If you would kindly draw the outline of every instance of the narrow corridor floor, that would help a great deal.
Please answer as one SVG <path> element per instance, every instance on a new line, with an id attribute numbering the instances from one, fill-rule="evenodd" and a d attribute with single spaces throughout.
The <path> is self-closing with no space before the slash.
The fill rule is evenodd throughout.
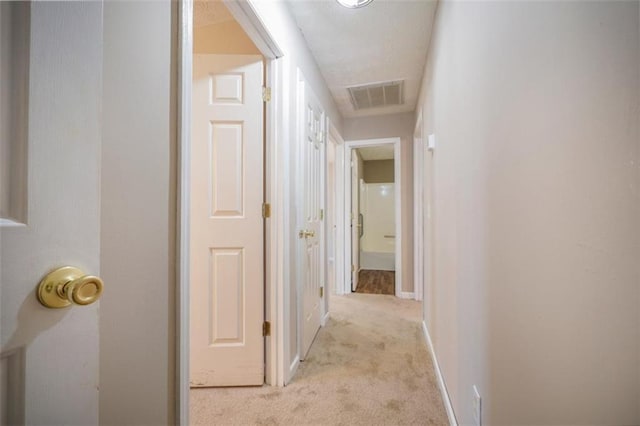
<path id="1" fill-rule="evenodd" d="M 306 361 L 302 362 L 292 382 L 284 388 L 268 387 L 192 389 L 190 393 L 191 402 L 190 415 L 191 424 L 206 425 L 448 425 L 448 420 L 436 382 L 433 366 L 425 344 L 420 321 L 421 304 L 415 301 L 403 300 L 392 296 L 355 294 L 331 298 L 331 316 L 326 326 L 320 330 Z"/>

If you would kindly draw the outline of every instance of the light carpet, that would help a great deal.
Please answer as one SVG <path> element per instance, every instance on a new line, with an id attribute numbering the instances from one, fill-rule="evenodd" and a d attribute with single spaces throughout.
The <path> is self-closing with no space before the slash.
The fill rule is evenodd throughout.
<path id="1" fill-rule="evenodd" d="M 320 330 L 306 360 L 302 362 L 292 382 L 287 387 L 209 388 L 191 389 L 190 424 L 204 425 L 448 425 L 448 420 L 436 382 L 433 366 L 425 344 L 420 321 L 421 303 L 414 301 L 399 299 L 393 296 L 361 294 L 331 297 L 331 316 L 326 326 Z"/>

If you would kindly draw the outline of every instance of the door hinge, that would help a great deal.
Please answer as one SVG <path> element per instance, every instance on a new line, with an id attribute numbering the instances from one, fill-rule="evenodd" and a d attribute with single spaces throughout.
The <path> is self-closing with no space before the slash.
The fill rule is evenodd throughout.
<path id="1" fill-rule="evenodd" d="M 320 211 L 320 220 L 323 220 L 324 218 L 324 211 L 322 208 Z"/>
<path id="2" fill-rule="evenodd" d="M 262 89 L 262 93 L 263 101 L 266 102 L 270 102 L 271 100 L 271 88 L 269 87 L 263 87 Z"/>
<path id="3" fill-rule="evenodd" d="M 321 299 L 324 295 L 324 287 L 320 287 L 319 291 L 320 295 L 320 297 Z"/>
<path id="4" fill-rule="evenodd" d="M 353 263 L 351 266 L 351 271 L 354 272 L 355 272 L 356 268 L 355 270 L 355 266 Z"/>
<path id="5" fill-rule="evenodd" d="M 271 216 L 271 207 L 269 203 L 263 203 L 262 206 L 262 214 L 263 218 L 270 218 Z"/>
<path id="6" fill-rule="evenodd" d="M 263 337 L 266 337 L 271 335 L 271 325 L 269 321 L 265 321 L 264 320 L 262 329 L 263 335 Z"/>

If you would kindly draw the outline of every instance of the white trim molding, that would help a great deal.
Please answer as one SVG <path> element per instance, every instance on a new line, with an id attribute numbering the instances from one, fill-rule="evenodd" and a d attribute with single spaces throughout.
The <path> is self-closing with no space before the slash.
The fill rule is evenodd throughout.
<path id="1" fill-rule="evenodd" d="M 422 326 L 428 349 L 431 356 L 438 386 L 442 396 L 450 426 L 458 426 L 458 424 L 450 397 L 446 385 L 445 381 L 440 368 L 429 332 L 427 327 L 425 321 L 422 321 Z"/>
<path id="2" fill-rule="evenodd" d="M 295 373 L 296 373 L 298 368 L 300 364 L 300 358 L 297 354 L 289 367 L 289 377 L 294 377 Z"/>
<path id="3" fill-rule="evenodd" d="M 253 6 L 249 0 L 222 0 L 234 18 L 240 25 L 251 40 L 264 56 L 269 59 L 276 59 L 283 56 L 282 51 Z"/>
<path id="4" fill-rule="evenodd" d="M 344 140 L 329 118 L 327 143 L 335 143 L 335 178 L 334 182 L 335 196 L 335 202 L 334 207 L 336 234 L 334 244 L 334 261 L 335 275 L 334 290 L 338 296 L 345 294 L 344 273 L 345 264 L 344 255 L 344 242 L 345 238 L 344 229 L 344 200 L 344 173 L 345 169 L 344 150 Z"/>
<path id="5" fill-rule="evenodd" d="M 402 299 L 415 299 L 415 293 L 413 292 L 407 292 L 401 291 L 398 297 Z"/>
<path id="6" fill-rule="evenodd" d="M 190 342 L 189 333 L 189 308 L 190 298 L 189 294 L 190 264 L 189 258 L 190 236 L 190 170 L 192 83 L 193 41 L 193 0 L 182 0 L 178 6 L 179 22 L 179 42 L 178 91 L 179 100 L 178 111 L 178 180 L 177 232 L 176 239 L 178 247 L 176 255 L 178 259 L 176 299 L 176 345 L 176 375 L 176 423 L 180 425 L 189 425 L 189 346 Z"/>
<path id="7" fill-rule="evenodd" d="M 330 312 L 326 312 L 323 317 L 322 316 L 321 323 L 322 327 L 324 327 L 327 323 L 329 319 L 330 314 L 328 313 Z M 325 296 L 326 298 L 326 295 Z"/>
<path id="8" fill-rule="evenodd" d="M 418 119 L 414 131 L 413 140 L 414 202 L 414 227 L 413 231 L 414 239 L 414 290 L 416 300 L 423 300 L 423 293 L 425 282 L 425 251 L 424 210 L 425 201 L 424 198 L 424 170 L 425 168 L 423 151 L 423 130 L 422 109 L 418 114 Z"/>

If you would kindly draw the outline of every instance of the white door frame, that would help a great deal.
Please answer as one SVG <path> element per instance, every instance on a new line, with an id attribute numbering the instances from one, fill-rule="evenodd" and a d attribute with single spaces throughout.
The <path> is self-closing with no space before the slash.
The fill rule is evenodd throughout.
<path id="1" fill-rule="evenodd" d="M 360 219 L 362 212 L 362 196 L 361 191 L 363 179 L 360 177 L 364 175 L 364 170 L 359 169 L 364 166 L 364 161 L 360 154 L 351 149 L 349 159 L 350 164 L 351 192 L 349 204 L 350 205 L 351 231 L 349 237 L 351 245 L 351 254 L 350 258 L 351 268 L 351 291 L 356 292 L 359 282 L 359 273 L 361 266 L 361 258 L 360 254 L 361 248 L 361 239 L 364 222 L 360 223 Z M 355 195 L 354 190 L 358 192 Z"/>
<path id="2" fill-rule="evenodd" d="M 265 185 L 266 201 L 271 203 L 271 218 L 265 221 L 265 319 L 271 322 L 271 336 L 265 339 L 265 383 L 282 386 L 284 382 L 284 372 L 282 367 L 284 346 L 282 342 L 284 331 L 283 263 L 280 258 L 284 252 L 284 240 L 277 237 L 285 231 L 283 219 L 285 207 L 284 186 L 287 179 L 286 157 L 287 153 L 280 136 L 284 131 L 280 105 L 287 94 L 279 90 L 284 87 L 282 52 L 253 7 L 247 0 L 223 0 L 226 6 L 265 58 L 266 84 L 272 91 L 272 98 L 265 106 L 266 147 L 265 152 Z M 193 0 L 181 0 L 179 6 L 178 61 L 178 130 L 179 134 L 178 159 L 178 203 L 177 256 L 179 260 L 177 275 L 178 282 L 176 300 L 176 336 L 177 399 L 176 420 L 178 424 L 189 425 L 189 399 L 189 245 L 190 165 L 193 32 Z"/>
<path id="3" fill-rule="evenodd" d="M 345 141 L 344 145 L 344 159 L 350 159 L 353 149 L 365 147 L 392 144 L 394 148 L 395 212 L 395 230 L 396 236 L 395 259 L 395 295 L 398 297 L 408 297 L 408 294 L 402 292 L 402 214 L 401 205 L 402 183 L 401 175 L 402 165 L 401 152 L 400 148 L 401 140 L 399 137 L 387 138 Z M 350 161 L 344 160 L 344 188 L 343 225 L 344 235 L 351 235 L 350 224 L 351 226 L 350 207 L 348 210 L 345 206 L 350 206 L 351 198 L 351 166 Z M 343 261 L 344 269 L 343 293 L 351 293 L 351 251 L 352 245 L 351 238 L 344 238 L 345 248 Z"/>
<path id="4" fill-rule="evenodd" d="M 346 261 L 345 260 L 345 217 L 343 213 L 345 206 L 344 184 L 345 162 L 345 143 L 342 137 L 328 118 L 328 125 L 327 125 L 329 137 L 335 144 L 335 178 L 334 182 L 335 188 L 335 201 L 334 205 L 335 213 L 336 238 L 334 243 L 335 287 L 336 294 L 341 295 L 345 294 L 345 287 L 344 278 Z M 329 296 L 325 301 L 325 321 L 329 312 Z"/>
<path id="5" fill-rule="evenodd" d="M 424 178 L 425 174 L 422 111 L 419 111 L 413 138 L 414 147 L 413 151 L 414 189 L 414 291 L 416 300 L 422 300 L 423 296 L 425 279 L 425 250 L 424 205 Z"/>

